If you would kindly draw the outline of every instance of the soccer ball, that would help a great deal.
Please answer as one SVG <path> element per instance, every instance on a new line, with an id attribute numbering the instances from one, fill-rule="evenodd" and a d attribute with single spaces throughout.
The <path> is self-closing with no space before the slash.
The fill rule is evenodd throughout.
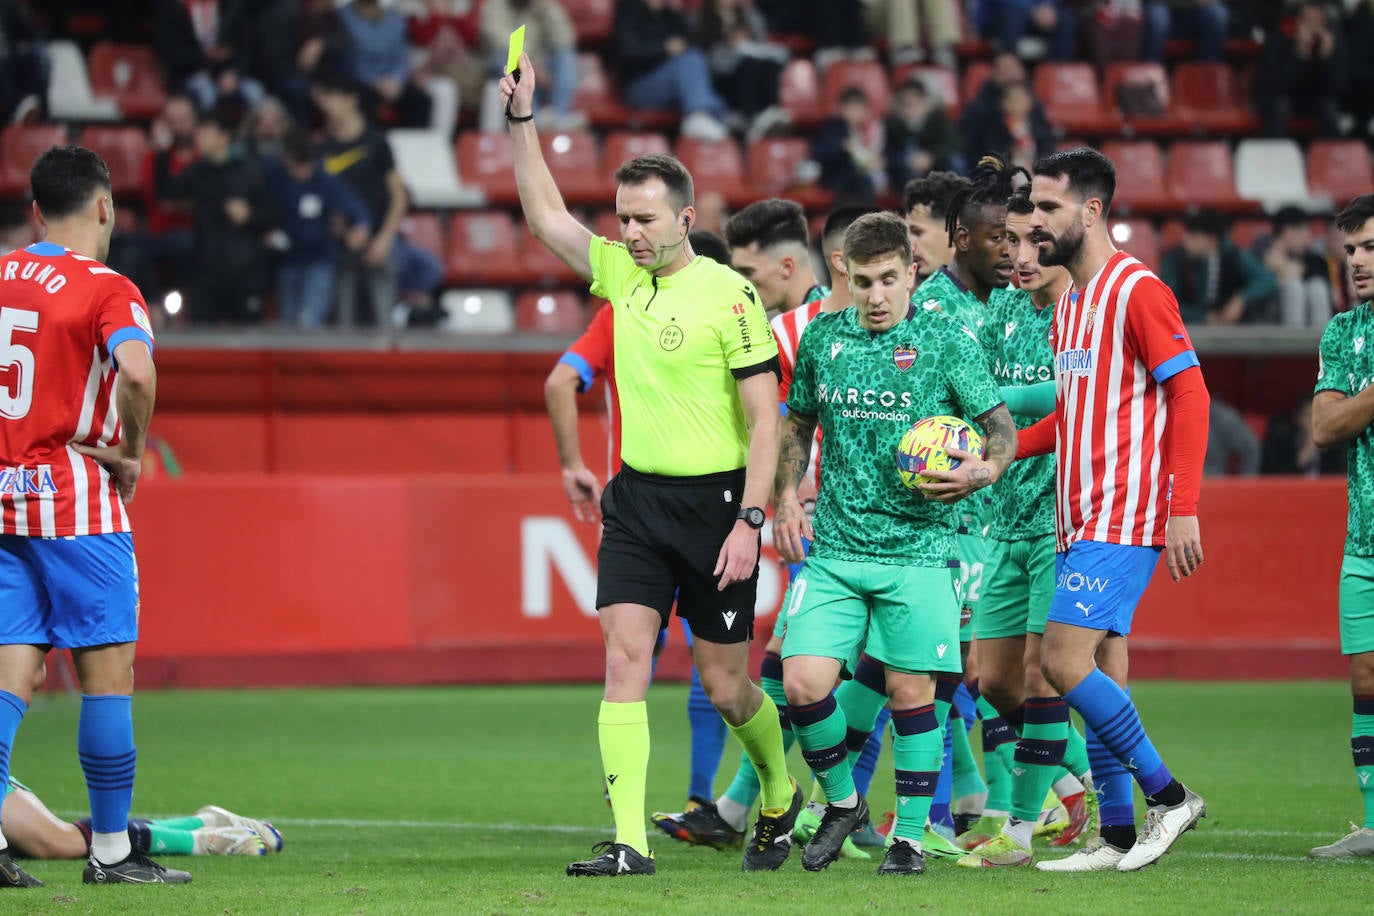
<path id="1" fill-rule="evenodd" d="M 980 433 L 964 420 L 953 416 L 933 416 L 917 421 L 903 435 L 896 449 L 896 461 L 900 479 L 908 489 L 917 489 L 920 484 L 934 482 L 932 478 L 923 475 L 926 470 L 948 471 L 958 467 L 960 461 L 950 458 L 946 450 L 952 447 L 972 453 L 981 457 L 983 449 L 983 439 Z"/>

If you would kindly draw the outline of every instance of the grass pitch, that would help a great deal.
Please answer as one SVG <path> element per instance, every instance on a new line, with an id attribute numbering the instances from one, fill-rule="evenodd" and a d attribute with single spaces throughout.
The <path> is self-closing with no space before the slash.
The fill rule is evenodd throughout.
<path id="1" fill-rule="evenodd" d="M 651 832 L 660 874 L 650 879 L 570 879 L 562 869 L 610 834 L 610 815 L 602 799 L 595 723 L 599 688 L 559 687 L 166 692 L 141 694 L 135 702 L 139 765 L 135 813 L 172 816 L 212 803 L 274 821 L 286 837 L 284 853 L 260 859 L 205 857 L 166 860 L 195 874 L 194 884 L 181 887 L 85 887 L 79 862 L 29 862 L 45 889 L 0 891 L 0 912 L 252 914 L 271 913 L 792 913 L 828 914 L 861 912 L 1108 914 L 1201 913 L 1369 913 L 1374 910 L 1374 862 L 1308 862 L 1306 849 L 1342 836 L 1360 809 L 1349 755 L 1349 689 L 1340 683 L 1188 684 L 1145 682 L 1133 693 L 1152 737 L 1177 775 L 1208 799 L 1209 817 L 1159 864 L 1135 874 L 1051 875 L 1030 869 L 973 871 L 934 861 L 922 878 L 878 879 L 875 862 L 842 860 L 821 874 L 803 873 L 796 851 L 778 874 L 743 874 L 736 854 L 684 846 Z M 74 749 L 78 703 L 65 695 L 39 697 L 25 720 L 13 757 L 14 773 L 64 816 L 83 813 L 87 803 Z M 684 686 L 660 684 L 651 694 L 652 751 L 648 810 L 679 810 L 686 794 L 688 748 Z M 892 808 L 891 763 L 885 755 L 869 798 L 875 813 Z M 732 741 L 716 787 L 722 789 L 739 755 Z M 794 751 L 793 772 L 804 777 L 804 766 Z"/>

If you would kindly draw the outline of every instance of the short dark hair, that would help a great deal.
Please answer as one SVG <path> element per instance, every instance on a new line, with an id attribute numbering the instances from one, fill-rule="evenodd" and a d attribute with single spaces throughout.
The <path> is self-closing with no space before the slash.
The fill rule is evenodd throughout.
<path id="1" fill-rule="evenodd" d="M 852 263 L 870 263 L 891 254 L 899 254 L 904 265 L 910 266 L 913 256 L 909 234 L 904 221 L 891 212 L 882 211 L 866 214 L 857 218 L 845 232 L 843 250 L 845 261 Z"/>
<path id="2" fill-rule="evenodd" d="M 197 127 L 211 125 L 224 132 L 231 135 L 236 132 L 236 120 L 228 109 L 222 106 L 216 106 L 201 114 L 197 120 Z"/>
<path id="3" fill-rule="evenodd" d="M 794 201 L 771 198 L 752 203 L 731 216 L 725 226 L 725 237 L 732 248 L 742 248 L 754 244 L 764 250 L 783 244 L 794 244 L 805 247 L 809 241 L 806 215 L 801 205 Z"/>
<path id="4" fill-rule="evenodd" d="M 934 171 L 921 178 L 911 180 L 904 186 L 902 201 L 902 216 L 906 215 L 918 205 L 930 206 L 932 218 L 943 222 L 947 216 L 950 203 L 958 192 L 969 185 L 969 180 L 951 171 Z"/>
<path id="5" fill-rule="evenodd" d="M 730 248 L 725 239 L 710 230 L 694 229 L 689 232 L 689 241 L 692 248 L 695 253 L 709 258 L 719 263 L 729 266 L 731 259 Z"/>
<path id="6" fill-rule="evenodd" d="M 668 154 L 649 154 L 634 158 L 622 164 L 613 175 L 616 182 L 623 185 L 640 185 L 652 178 L 658 177 L 666 185 L 674 212 L 694 204 L 694 187 L 691 175 L 678 159 Z"/>
<path id="7" fill-rule="evenodd" d="M 823 225 L 821 241 L 823 249 L 829 249 L 843 244 L 843 235 L 851 225 L 861 217 L 871 213 L 880 212 L 876 207 L 860 204 L 848 204 L 839 206 L 832 210 L 827 217 Z M 838 234 L 841 238 L 836 242 L 832 242 Z"/>
<path id="8" fill-rule="evenodd" d="M 1364 226 L 1367 221 L 1374 217 L 1374 194 L 1367 194 L 1357 197 L 1335 216 L 1335 225 L 1338 230 L 1347 234 L 1355 232 Z"/>
<path id="9" fill-rule="evenodd" d="M 1220 239 L 1227 232 L 1227 219 L 1219 212 L 1212 210 L 1200 210 L 1186 215 L 1183 222 L 1185 231 L 1189 233 L 1202 234 Z"/>
<path id="10" fill-rule="evenodd" d="M 351 96 L 361 101 L 362 88 L 359 82 L 349 74 L 338 68 L 329 68 L 318 72 L 313 78 L 312 83 L 313 89 Z"/>
<path id="11" fill-rule="evenodd" d="M 1288 205 L 1280 208 L 1273 216 L 1271 222 L 1272 229 L 1275 234 L 1280 234 L 1290 227 L 1307 225 L 1311 219 L 1307 212 L 1300 207 Z"/>
<path id="12" fill-rule="evenodd" d="M 918 77 L 914 76 L 910 76 L 896 87 L 895 92 L 898 93 L 908 91 L 916 92 L 924 97 L 929 96 L 929 90 L 925 82 Z"/>
<path id="13" fill-rule="evenodd" d="M 1043 176 L 1052 178 L 1067 177 L 1069 189 L 1084 200 L 1096 197 L 1102 201 L 1104 215 L 1110 208 L 1116 186 L 1116 170 L 1111 160 L 1096 150 L 1086 147 L 1078 147 L 1057 152 L 1038 160 L 1034 165 L 1033 172 L 1035 176 Z"/>
<path id="14" fill-rule="evenodd" d="M 1034 206 L 1030 199 L 1029 192 L 1029 185 L 1018 188 L 1007 198 L 1007 210 L 1009 214 L 1028 215 L 1034 213 Z"/>
<path id="15" fill-rule="evenodd" d="M 842 89 L 838 97 L 838 105 L 843 106 L 855 102 L 860 102 L 866 105 L 870 103 L 870 99 L 868 94 L 864 89 L 857 85 L 850 85 Z"/>
<path id="16" fill-rule="evenodd" d="M 304 129 L 292 126 L 286 133 L 282 142 L 282 154 L 284 159 L 303 164 L 313 162 L 315 157 L 314 149 L 309 137 Z"/>
<path id="17" fill-rule="evenodd" d="M 74 145 L 52 146 L 35 160 L 30 173 L 31 192 L 34 200 L 45 219 L 60 219 L 77 213 L 90 203 L 92 196 L 100 192 L 109 193 L 111 186 L 108 168 L 102 158 L 89 149 Z"/>

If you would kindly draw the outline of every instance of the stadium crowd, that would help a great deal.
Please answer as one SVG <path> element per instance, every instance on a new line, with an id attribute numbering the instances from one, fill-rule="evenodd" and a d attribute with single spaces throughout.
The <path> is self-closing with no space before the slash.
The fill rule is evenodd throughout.
<path id="1" fill-rule="evenodd" d="M 527 46 L 543 75 L 537 117 L 574 178 L 596 186 L 573 204 L 604 203 L 605 176 L 635 151 L 673 149 L 702 175 L 703 229 L 720 230 L 730 210 L 772 193 L 800 200 L 817 222 L 833 202 L 895 204 L 907 182 L 937 169 L 965 173 L 983 152 L 999 150 L 1020 166 L 1082 138 L 1102 147 L 1136 178 L 1118 205 L 1117 239 L 1156 267 L 1177 292 L 1189 324 L 1271 324 L 1315 328 L 1352 303 L 1337 240 L 1321 222 L 1369 175 L 1370 79 L 1350 53 L 1374 40 L 1374 3 L 1193 0 L 625 0 L 142 0 L 111 14 L 103 3 L 0 1 L 0 115 L 7 123 L 6 160 L 62 137 L 87 141 L 111 161 L 124 210 L 111 261 L 146 291 L 160 325 L 441 326 L 455 330 L 579 330 L 591 309 L 568 275 L 546 270 L 517 226 L 514 195 L 487 180 L 507 175 L 508 148 L 494 91 L 513 26 L 527 24 Z M 0 247 L 15 247 L 33 236 L 19 180 L 0 181 Z M 1254 149 L 1276 169 L 1306 168 L 1291 187 L 1251 192 L 1243 147 L 1266 138 L 1281 145 Z M 489 286 L 528 293 L 489 303 L 442 293 Z M 451 175 L 470 195 L 456 201 L 427 191 L 433 175 Z M 89 111 L 72 108 L 73 80 L 85 86 Z M 1344 188 L 1328 188 L 1327 171 L 1344 174 Z M 588 224 L 606 225 L 605 212 L 589 212 Z M 705 173 L 694 160 L 717 159 Z"/>

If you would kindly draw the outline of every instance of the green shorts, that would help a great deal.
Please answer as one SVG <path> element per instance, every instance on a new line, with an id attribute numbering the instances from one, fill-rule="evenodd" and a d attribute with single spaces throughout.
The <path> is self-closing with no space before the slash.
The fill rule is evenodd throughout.
<path id="1" fill-rule="evenodd" d="M 960 620 L 959 639 L 962 644 L 972 641 L 978 628 L 977 618 L 985 585 L 985 572 L 988 568 L 989 539 L 979 533 L 957 533 L 956 538 L 959 566 L 954 572 L 956 580 L 955 586 L 960 602 Z"/>
<path id="2" fill-rule="evenodd" d="M 1374 651 L 1374 557 L 1361 557 L 1346 555 L 1342 563 L 1339 590 L 1339 616 L 1342 654 L 1349 655 Z"/>
<path id="3" fill-rule="evenodd" d="M 987 563 L 978 615 L 978 637 L 985 639 L 1020 637 L 1028 633 L 1043 634 L 1055 586 L 1055 534 L 1048 534 L 1015 542 L 988 538 Z"/>
<path id="4" fill-rule="evenodd" d="M 781 657 L 812 656 L 835 658 L 841 662 L 846 676 L 852 675 L 860 650 L 894 670 L 910 673 L 935 672 L 958 673 L 962 669 L 958 643 L 959 604 L 948 568 L 828 559 L 812 556 L 794 581 L 784 613 L 788 622 Z"/>

